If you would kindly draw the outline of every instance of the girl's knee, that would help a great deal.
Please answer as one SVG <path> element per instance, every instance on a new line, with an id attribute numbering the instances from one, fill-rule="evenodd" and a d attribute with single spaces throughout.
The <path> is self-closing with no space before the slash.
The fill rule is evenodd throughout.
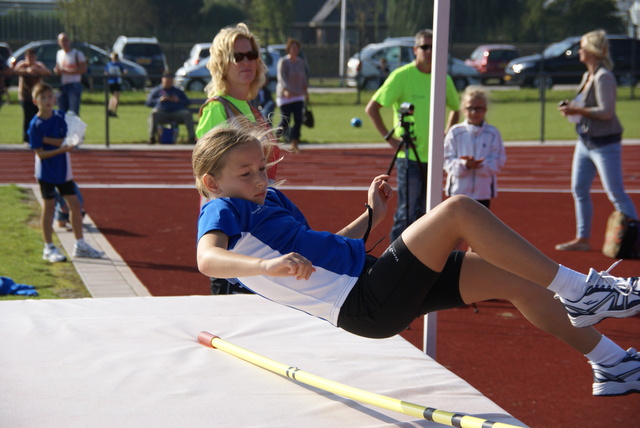
<path id="1" fill-rule="evenodd" d="M 475 212 L 481 209 L 485 209 L 480 203 L 473 199 L 465 195 L 455 195 L 445 200 L 442 204 L 444 210 L 451 212 L 451 214 L 455 214 L 463 212 Z"/>

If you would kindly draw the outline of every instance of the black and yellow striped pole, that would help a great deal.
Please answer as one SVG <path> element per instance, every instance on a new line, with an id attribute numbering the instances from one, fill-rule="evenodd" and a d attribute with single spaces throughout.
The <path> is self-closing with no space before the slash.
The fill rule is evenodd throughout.
<path id="1" fill-rule="evenodd" d="M 350 399 L 367 404 L 445 425 L 462 428 L 504 428 L 517 426 L 499 422 L 495 422 L 465 414 L 455 413 L 418 405 L 355 388 L 305 372 L 295 367 L 285 365 L 227 342 L 212 334 L 204 331 L 198 335 L 199 342 L 206 346 L 220 350 L 265 369 L 280 375 L 285 376 L 298 382 Z"/>

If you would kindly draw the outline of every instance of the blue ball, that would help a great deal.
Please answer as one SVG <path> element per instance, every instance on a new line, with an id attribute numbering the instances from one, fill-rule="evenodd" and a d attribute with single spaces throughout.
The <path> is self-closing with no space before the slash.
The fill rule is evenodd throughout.
<path id="1" fill-rule="evenodd" d="M 362 125 L 362 121 L 360 118 L 356 117 L 355 117 L 351 119 L 351 126 L 356 127 L 361 127 Z"/>

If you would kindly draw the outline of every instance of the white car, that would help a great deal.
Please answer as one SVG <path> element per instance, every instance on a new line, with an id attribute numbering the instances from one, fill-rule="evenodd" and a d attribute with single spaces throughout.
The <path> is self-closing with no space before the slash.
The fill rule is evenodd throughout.
<path id="1" fill-rule="evenodd" d="M 380 72 L 378 66 L 383 58 L 386 62 L 389 72 L 411 62 L 415 59 L 413 52 L 414 38 L 393 38 L 380 43 L 369 44 L 349 59 L 347 65 L 346 80 L 347 86 L 356 87 L 371 90 L 377 89 L 381 83 Z M 447 72 L 452 78 L 458 90 L 462 90 L 469 85 L 479 85 L 481 81 L 480 74 L 475 68 L 465 65 L 462 60 L 449 56 Z"/>
<path id="2" fill-rule="evenodd" d="M 203 92 L 205 87 L 211 79 L 210 73 L 206 66 L 208 60 L 208 56 L 195 65 L 184 66 L 177 70 L 175 74 L 174 84 L 182 89 L 186 91 Z M 277 78 L 277 65 L 279 57 L 277 51 L 269 51 L 261 49 L 262 58 L 267 66 L 267 70 L 268 88 L 275 93 Z"/>
<path id="3" fill-rule="evenodd" d="M 209 51 L 211 45 L 211 41 L 206 43 L 198 43 L 194 44 L 190 51 L 189 56 L 182 66 L 187 67 L 193 65 L 197 65 L 202 61 L 206 62 L 207 58 L 211 55 Z"/>

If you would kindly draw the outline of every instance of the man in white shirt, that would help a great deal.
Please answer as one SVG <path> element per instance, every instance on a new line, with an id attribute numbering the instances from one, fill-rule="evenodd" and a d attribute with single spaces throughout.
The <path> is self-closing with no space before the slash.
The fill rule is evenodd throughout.
<path id="1" fill-rule="evenodd" d="M 62 48 L 57 52 L 54 72 L 61 77 L 61 82 L 60 93 L 58 103 L 59 110 L 66 112 L 72 110 L 77 116 L 79 113 L 81 96 L 83 88 L 81 80 L 83 74 L 87 72 L 87 64 L 84 54 L 80 51 L 71 47 L 70 40 L 66 33 L 60 33 L 58 37 L 58 45 Z"/>

